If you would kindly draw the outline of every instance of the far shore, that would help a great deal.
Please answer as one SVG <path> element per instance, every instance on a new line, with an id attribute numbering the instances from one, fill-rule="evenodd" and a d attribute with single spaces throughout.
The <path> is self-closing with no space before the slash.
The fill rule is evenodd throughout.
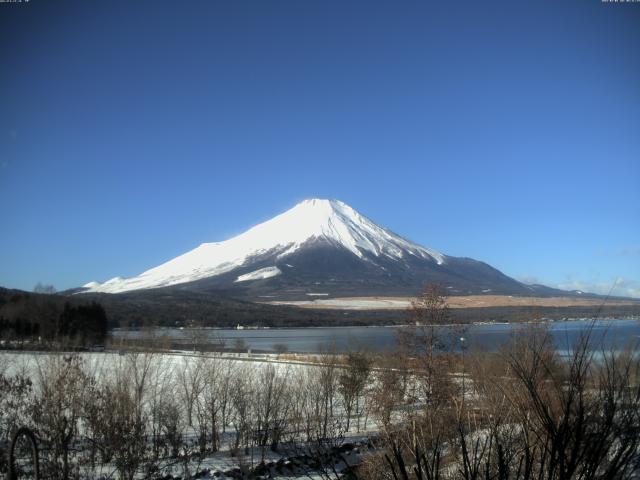
<path id="1" fill-rule="evenodd" d="M 569 297 L 530 297 L 499 295 L 472 295 L 468 296 L 450 296 L 446 298 L 450 308 L 455 309 L 493 307 L 598 307 L 602 305 L 611 306 L 640 306 L 640 300 L 622 299 L 616 299 Z M 366 297 L 312 298 L 308 300 L 288 300 L 260 302 L 271 305 L 289 305 L 312 309 L 349 310 L 404 310 L 410 308 L 414 297 L 371 296 L 373 297 Z"/>
<path id="2" fill-rule="evenodd" d="M 435 325 L 429 324 L 398 323 L 396 324 L 347 325 L 303 326 L 249 327 L 244 326 L 240 329 L 232 327 L 198 326 L 175 327 L 171 326 L 141 327 L 116 327 L 109 330 L 109 332 L 124 331 L 142 331 L 148 328 L 155 330 L 155 329 L 180 330 L 187 332 L 192 331 L 212 330 L 217 331 L 247 331 L 249 332 L 257 330 L 293 330 L 334 329 L 373 328 L 404 328 L 427 327 L 435 326 L 441 328 L 462 327 L 492 325 L 516 325 L 539 324 L 571 322 L 586 322 L 590 321 L 605 322 L 612 322 L 624 320 L 636 320 L 640 321 L 640 312 L 636 315 L 625 315 L 596 317 L 569 317 L 561 319 L 557 319 L 544 317 L 530 320 L 498 321 L 477 321 L 467 322 L 445 323 Z"/>

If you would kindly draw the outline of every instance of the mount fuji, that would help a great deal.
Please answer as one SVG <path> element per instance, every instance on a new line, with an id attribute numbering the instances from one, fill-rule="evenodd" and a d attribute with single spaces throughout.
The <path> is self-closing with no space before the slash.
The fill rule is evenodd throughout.
<path id="1" fill-rule="evenodd" d="M 560 292 L 547 287 L 524 285 L 485 263 L 473 259 L 450 256 L 412 242 L 375 223 L 346 204 L 338 200 L 310 199 L 299 203 L 289 210 L 228 240 L 203 244 L 180 256 L 131 278 L 116 277 L 103 283 L 93 282 L 86 284 L 78 291 L 90 293 L 115 293 L 164 288 L 223 293 L 251 299 L 296 299 L 318 296 L 391 295 L 414 295 L 427 283 L 437 282 L 452 295 L 484 294 L 537 295 Z"/>

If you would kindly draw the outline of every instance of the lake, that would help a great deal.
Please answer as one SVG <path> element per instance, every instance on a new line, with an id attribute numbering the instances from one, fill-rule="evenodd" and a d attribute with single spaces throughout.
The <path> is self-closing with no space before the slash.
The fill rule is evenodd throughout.
<path id="1" fill-rule="evenodd" d="M 341 351 L 363 348 L 376 351 L 391 349 L 396 345 L 398 330 L 407 327 L 391 326 L 381 326 L 363 327 L 348 327 L 288 328 L 231 330 L 227 329 L 196 329 L 156 328 L 152 331 L 154 336 L 167 336 L 175 342 L 184 343 L 186 349 L 195 343 L 218 343 L 222 341 L 229 349 L 241 344 L 255 351 L 285 351 L 304 353 L 317 353 L 330 349 Z M 640 320 L 615 319 L 613 320 L 579 320 L 559 322 L 551 322 L 543 324 L 551 333 L 559 351 L 565 353 L 571 350 L 580 336 L 592 328 L 593 347 L 607 349 L 614 348 L 619 349 L 631 344 L 636 345 L 640 337 Z M 532 328 L 532 324 L 477 324 L 468 326 L 465 332 L 446 332 L 459 349 L 460 337 L 464 337 L 464 346 L 469 349 L 480 348 L 490 351 L 496 351 L 502 345 L 528 329 Z M 115 338 L 141 339 L 145 334 L 139 330 L 115 329 L 110 334 Z"/>

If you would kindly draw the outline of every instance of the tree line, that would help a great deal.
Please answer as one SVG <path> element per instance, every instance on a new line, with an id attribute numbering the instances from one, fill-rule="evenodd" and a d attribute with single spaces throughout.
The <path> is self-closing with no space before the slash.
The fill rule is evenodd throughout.
<path id="1" fill-rule="evenodd" d="M 143 475 L 147 478 L 159 478 L 179 464 L 182 476 L 194 475 L 201 461 L 224 447 L 247 473 L 265 458 L 266 453 L 338 444 L 348 430 L 364 430 L 370 422 L 364 391 L 372 374 L 370 362 L 365 355 L 353 353 L 338 363 L 336 355 L 323 355 L 318 366 L 299 366 L 265 363 L 240 362 L 214 356 L 177 357 L 153 352 L 127 352 L 120 355 L 49 354 L 33 359 L 14 374 L 7 364 L 0 375 L 0 445 L 6 446 L 19 427 L 28 426 L 33 430 L 46 455 L 44 468 L 55 478 L 70 478 L 79 471 L 83 476 L 98 477 L 116 471 L 119 478 L 128 479 Z M 0 463 L 0 473 L 8 467 Z"/>
<path id="2" fill-rule="evenodd" d="M 97 302 L 84 302 L 72 300 L 63 296 L 47 294 L 33 294 L 25 292 L 14 292 L 3 296 L 0 302 L 0 337 L 4 342 L 5 347 L 17 346 L 28 340 L 31 348 L 35 342 L 45 347 L 65 344 L 84 345 L 100 344 L 104 342 L 108 329 L 108 320 L 104 308 Z"/>

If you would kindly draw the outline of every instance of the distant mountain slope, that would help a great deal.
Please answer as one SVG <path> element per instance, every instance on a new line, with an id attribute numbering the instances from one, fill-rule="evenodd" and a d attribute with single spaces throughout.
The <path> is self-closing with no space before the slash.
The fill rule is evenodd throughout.
<path id="1" fill-rule="evenodd" d="M 202 244 L 197 248 L 132 278 L 117 277 L 103 283 L 91 282 L 78 291 L 90 293 L 118 293 L 167 287 L 203 292 L 216 292 L 252 299 L 266 298 L 291 299 L 317 295 L 414 295 L 427 283 L 439 283 L 452 295 L 480 294 L 484 293 L 516 295 L 556 295 L 569 293 L 541 286 L 528 286 L 509 277 L 487 264 L 473 259 L 448 256 L 410 241 L 376 224 L 341 201 L 313 199 L 301 202 L 293 208 L 226 241 Z"/>
<path id="2" fill-rule="evenodd" d="M 119 294 L 90 293 L 72 296 L 39 294 L 7 289 L 0 287 L 0 324 L 19 319 L 24 323 L 42 322 L 44 316 L 54 321 L 64 309 L 64 304 L 69 303 L 74 306 L 96 302 L 103 306 L 106 312 L 110 327 L 194 326 L 229 327 L 244 325 L 279 327 L 332 326 L 391 324 L 406 323 L 408 319 L 406 310 L 372 310 L 310 309 L 284 305 L 270 305 L 234 299 L 224 295 L 208 292 L 200 292 L 175 286 L 155 289 L 138 290 Z M 451 309 L 451 322 L 492 321 L 527 321 L 544 316 L 553 318 L 601 316 L 616 317 L 636 316 L 640 314 L 640 301 L 630 305 L 606 304 L 602 310 L 589 306 L 552 307 L 531 305 L 519 306 L 489 306 Z"/>

